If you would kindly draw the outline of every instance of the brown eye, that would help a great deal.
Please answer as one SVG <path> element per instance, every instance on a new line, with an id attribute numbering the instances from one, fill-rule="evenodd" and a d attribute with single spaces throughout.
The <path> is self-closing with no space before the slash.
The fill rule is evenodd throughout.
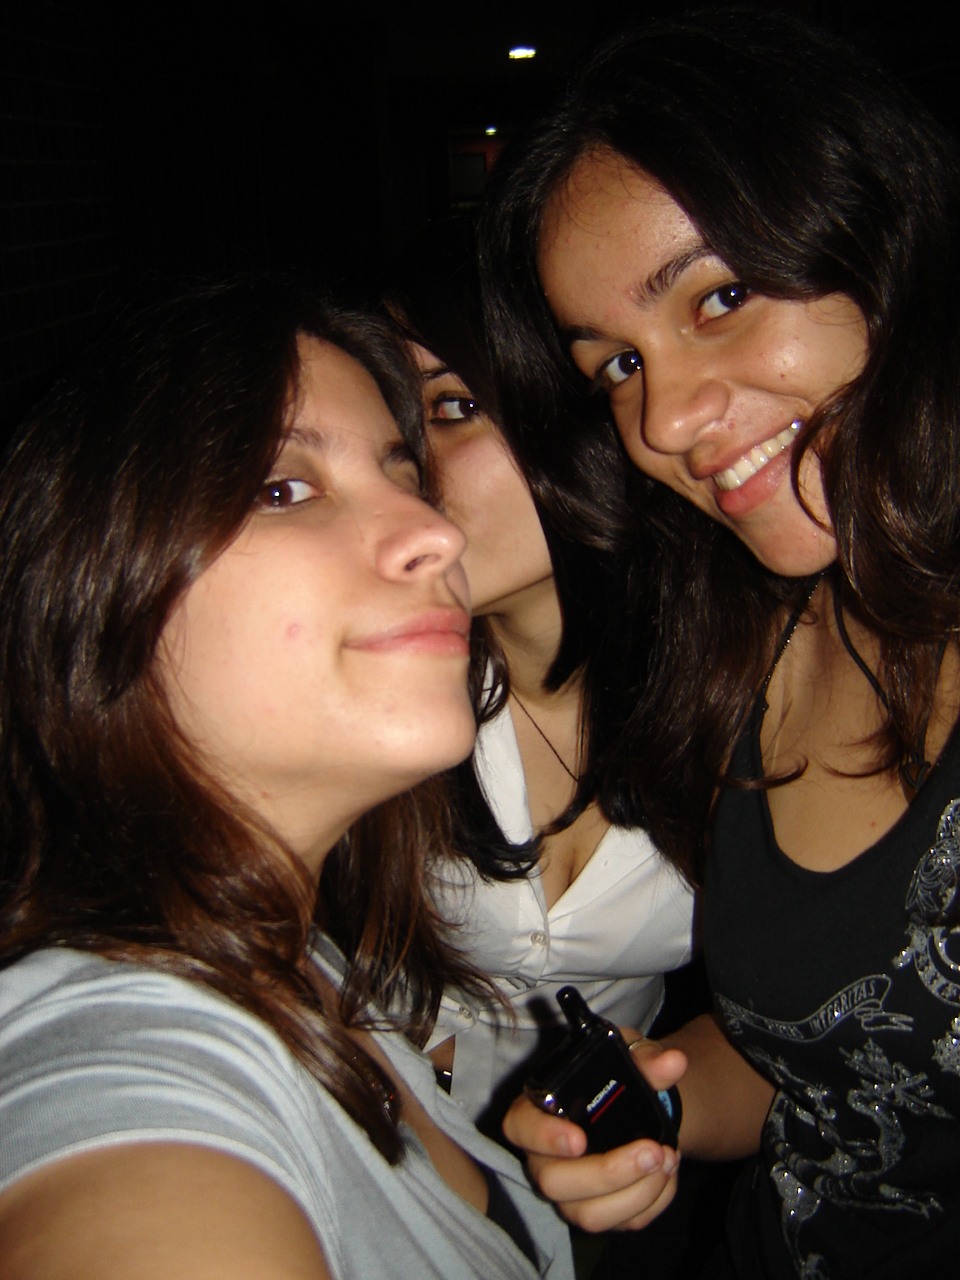
<path id="1" fill-rule="evenodd" d="M 476 401 L 468 397 L 452 395 L 438 397 L 433 404 L 432 422 L 439 423 L 470 421 L 477 417 L 480 411 Z"/>
<path id="2" fill-rule="evenodd" d="M 258 506 L 262 509 L 273 511 L 287 509 L 319 496 L 319 492 L 314 485 L 302 480 L 294 479 L 275 479 L 267 482 L 262 486 L 258 499 Z"/>
<path id="3" fill-rule="evenodd" d="M 749 297 L 751 292 L 748 286 L 742 282 L 735 281 L 714 290 L 703 298 L 700 305 L 701 312 L 706 319 L 717 319 L 739 308 Z"/>
<path id="4" fill-rule="evenodd" d="M 634 349 L 629 349 L 618 353 L 603 364 L 596 375 L 596 381 L 602 386 L 608 390 L 624 383 L 635 374 L 642 370 L 642 359 Z"/>

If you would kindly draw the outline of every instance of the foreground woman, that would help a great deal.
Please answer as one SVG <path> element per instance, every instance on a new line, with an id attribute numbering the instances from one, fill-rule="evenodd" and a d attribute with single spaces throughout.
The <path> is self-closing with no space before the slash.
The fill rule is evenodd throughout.
<path id="1" fill-rule="evenodd" d="M 957 816 L 960 799 L 960 335 L 954 296 L 960 273 L 960 186 L 955 152 L 919 109 L 849 52 L 785 20 L 727 15 L 651 29 L 605 50 L 586 71 L 563 108 L 503 169 L 486 230 L 495 333 L 517 389 L 517 419 L 537 428 L 545 466 L 565 448 L 563 415 L 545 432 L 547 386 L 535 374 L 549 356 L 606 392 L 627 453 L 646 476 L 637 510 L 660 614 L 648 685 L 621 757 L 633 761 L 655 840 L 682 865 L 704 870 L 705 952 L 719 1013 L 638 1054 L 659 1087 L 679 1079 L 684 1108 L 681 1150 L 706 1157 L 760 1151 L 731 1205 L 728 1266 L 744 1277 L 936 1274 L 953 1267 L 960 1241 L 960 975 Z M 538 1154 L 530 1161 L 545 1190 L 586 1226 L 644 1225 L 672 1196 L 675 1155 L 646 1142 L 580 1161 L 550 1157 L 584 1150 L 580 1132 L 519 1105 L 508 1119 L 508 1134 Z"/>
<path id="2" fill-rule="evenodd" d="M 426 791 L 362 815 L 469 752 L 473 739 L 461 533 L 422 502 L 416 453 L 419 407 L 386 331 L 266 280 L 188 295 L 112 334 L 78 386 L 62 388 L 18 435 L 5 472 L 0 501 L 2 561 L 2 875 L 0 1005 L 0 1272 L 6 1277 L 301 1277 L 570 1275 L 569 1247 L 551 1211 L 531 1194 L 517 1165 L 437 1092 L 430 1065 L 400 1032 L 422 1038 L 446 980 L 481 986 L 445 943 L 422 891 L 445 815 Z"/>
<path id="3" fill-rule="evenodd" d="M 494 978 L 514 1017 L 497 1002 L 476 1003 L 452 989 L 444 999 L 429 1045 L 438 1064 L 452 1070 L 452 1096 L 493 1133 L 535 1062 L 567 1028 L 554 995 L 564 984 L 575 983 L 597 1013 L 646 1032 L 663 1002 L 663 973 L 690 959 L 693 892 L 671 864 L 661 857 L 638 821 L 612 825 L 601 806 L 624 805 L 622 779 L 612 778 L 605 794 L 598 794 L 594 764 L 621 724 L 638 675 L 637 640 L 623 625 L 595 626 L 597 612 L 626 590 L 624 571 L 611 554 L 570 546 L 551 528 L 549 545 L 536 505 L 496 414 L 496 381 L 486 351 L 473 246 L 469 237 L 453 226 L 407 260 L 387 300 L 421 367 L 428 443 L 446 513 L 468 537 L 463 559 L 474 613 L 472 683 L 477 695 L 480 726 L 473 762 L 451 780 L 466 859 L 447 865 L 442 909 L 460 924 L 456 940 L 474 964 Z"/>

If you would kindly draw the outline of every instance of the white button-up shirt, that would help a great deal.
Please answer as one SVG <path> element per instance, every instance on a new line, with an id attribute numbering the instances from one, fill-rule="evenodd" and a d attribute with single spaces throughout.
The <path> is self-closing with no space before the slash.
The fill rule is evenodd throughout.
<path id="1" fill-rule="evenodd" d="M 475 966 L 491 975 L 517 1015 L 514 1027 L 503 1010 L 475 1006 L 453 991 L 446 992 L 428 1049 L 456 1034 L 452 1094 L 475 1120 L 485 1109 L 497 1087 L 516 1071 L 509 1087 L 515 1095 L 522 1087 L 522 1064 L 536 1055 L 543 1029 L 565 1025 L 554 995 L 563 985 L 574 983 L 594 1011 L 618 1024 L 648 1030 L 663 1000 L 663 973 L 688 961 L 692 946 L 693 892 L 676 870 L 659 854 L 644 830 L 611 827 L 584 868 L 549 911 L 538 870 L 519 880 L 485 882 L 467 860 L 449 864 L 439 904 L 444 914 L 458 923 L 457 944 Z M 479 731 L 473 763 L 485 797 L 504 834 L 516 844 L 534 836 L 521 757 L 508 706 Z"/>

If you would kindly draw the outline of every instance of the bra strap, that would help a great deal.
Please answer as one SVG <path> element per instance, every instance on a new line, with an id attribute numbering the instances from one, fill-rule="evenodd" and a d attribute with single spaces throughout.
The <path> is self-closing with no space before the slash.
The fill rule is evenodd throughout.
<path id="1" fill-rule="evenodd" d="M 889 701 L 885 692 L 874 674 L 853 644 L 843 619 L 838 583 L 834 580 L 832 587 L 832 595 L 835 619 L 839 635 L 844 646 L 849 655 L 865 677 L 886 710 L 890 711 Z"/>
<path id="2" fill-rule="evenodd" d="M 769 685 L 783 655 L 823 576 L 822 572 L 813 576 L 809 581 L 809 588 L 802 600 L 792 611 L 779 638 L 772 661 L 759 693 L 758 704 L 765 711 L 767 707 L 766 696 Z"/>

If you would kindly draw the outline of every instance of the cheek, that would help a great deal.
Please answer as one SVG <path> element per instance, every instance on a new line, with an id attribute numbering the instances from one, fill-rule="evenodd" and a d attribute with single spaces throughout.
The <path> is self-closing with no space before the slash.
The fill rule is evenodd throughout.
<path id="1" fill-rule="evenodd" d="M 811 302 L 785 302 L 780 304 L 771 324 L 769 318 L 762 336 L 758 336 L 759 357 L 786 388 L 802 396 L 812 404 L 819 404 L 861 373 L 867 354 L 867 325 L 857 307 L 842 295 L 831 295 Z"/>
<path id="2" fill-rule="evenodd" d="M 815 330 L 811 333 L 801 314 L 784 313 L 780 323 L 757 337 L 749 354 L 752 365 L 758 372 L 754 380 L 775 394 L 794 395 L 811 406 L 818 404 L 836 386 L 830 367 L 833 361 L 833 352 L 822 345 L 823 335 Z"/>
<path id="3" fill-rule="evenodd" d="M 330 631 L 319 605 L 321 594 L 318 580 L 322 566 L 301 563 L 293 546 L 288 554 L 270 557 L 253 554 L 224 555 L 191 589 L 178 614 L 174 635 L 180 651 L 179 675 L 185 694 L 214 708 L 221 699 L 238 709 L 242 699 L 255 704 L 259 690 L 280 685 L 289 671 L 303 665 L 302 655 L 322 649 Z"/>
<path id="4" fill-rule="evenodd" d="M 810 517 L 803 513 L 807 520 L 816 527 L 819 534 L 833 539 L 833 526 L 824 491 L 821 462 L 815 450 L 811 448 L 805 452 L 800 464 L 798 479 L 800 493 L 814 518 L 811 522 Z M 791 485 L 790 492 L 798 506 L 800 505 Z"/>
<path id="5" fill-rule="evenodd" d="M 462 526 L 461 513 L 470 506 L 470 469 L 469 448 L 462 444 L 434 445 L 433 451 L 440 492 L 440 497 L 446 512 L 454 521 Z"/>
<path id="6" fill-rule="evenodd" d="M 649 449 L 636 427 L 629 429 L 620 428 L 620 433 L 628 456 L 633 464 L 648 477 L 661 483 L 716 518 L 716 512 L 711 495 L 705 489 L 703 485 L 692 480 L 682 458 Z"/>
<path id="7" fill-rule="evenodd" d="M 652 450 L 645 444 L 640 428 L 640 413 L 628 405 L 612 405 L 614 420 L 628 456 L 635 466 L 646 474 L 661 480 L 671 467 L 670 456 Z"/>
<path id="8" fill-rule="evenodd" d="M 438 461 L 443 502 L 450 518 L 462 528 L 469 540 L 479 539 L 487 531 L 499 528 L 504 519 L 511 520 L 525 503 L 531 502 L 526 486 L 502 445 L 491 436 L 479 436 L 450 448 Z"/>

